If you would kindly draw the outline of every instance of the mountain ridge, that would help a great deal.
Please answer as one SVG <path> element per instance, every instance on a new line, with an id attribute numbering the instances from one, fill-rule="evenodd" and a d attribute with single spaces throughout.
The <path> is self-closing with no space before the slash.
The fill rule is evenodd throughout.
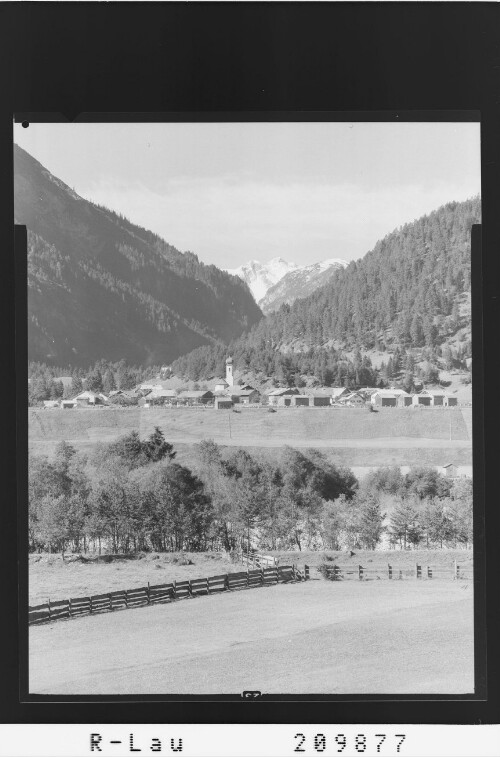
<path id="1" fill-rule="evenodd" d="M 212 265 L 205 265 L 191 252 L 182 253 L 155 234 L 129 221 L 118 214 L 83 198 L 16 144 L 14 154 L 15 186 L 15 221 L 26 225 L 28 230 L 28 350 L 30 359 L 59 364 L 88 365 L 101 358 L 146 364 L 169 362 L 182 354 L 204 344 L 225 343 L 238 336 L 261 318 L 262 314 L 245 284 Z"/>

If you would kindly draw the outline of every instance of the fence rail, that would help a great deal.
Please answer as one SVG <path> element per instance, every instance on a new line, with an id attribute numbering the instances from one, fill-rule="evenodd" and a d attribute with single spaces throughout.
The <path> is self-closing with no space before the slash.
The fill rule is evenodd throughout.
<path id="1" fill-rule="evenodd" d="M 290 583 L 309 579 L 309 566 L 301 569 L 294 565 L 289 565 L 265 567 L 233 573 L 227 573 L 213 576 L 153 585 L 149 583 L 145 586 L 126 590 L 120 590 L 88 596 L 54 601 L 50 600 L 46 603 L 29 607 L 29 625 L 39 624 L 51 621 L 154 604 L 167 603 L 183 599 L 213 594 L 222 591 L 230 591 L 268 586 L 280 583 Z"/>
<path id="2" fill-rule="evenodd" d="M 390 580 L 409 578 L 420 580 L 424 579 L 429 580 L 439 578 L 450 578 L 454 580 L 473 579 L 473 567 L 469 565 L 461 565 L 456 562 L 451 567 L 422 565 L 416 563 L 414 567 L 401 567 L 388 564 L 386 569 L 378 568 L 367 568 L 361 565 L 353 565 L 343 566 L 336 564 L 326 566 L 327 577 L 332 580 L 350 580 L 354 579 L 363 580 L 386 578 Z"/>

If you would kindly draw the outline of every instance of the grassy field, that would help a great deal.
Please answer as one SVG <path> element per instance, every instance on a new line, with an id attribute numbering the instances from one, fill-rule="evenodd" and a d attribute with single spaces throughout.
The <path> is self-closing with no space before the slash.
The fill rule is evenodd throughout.
<path id="1" fill-rule="evenodd" d="M 236 694 L 249 689 L 278 695 L 285 693 L 315 693 L 456 694 L 473 692 L 473 614 L 471 582 L 430 582 L 392 581 L 335 583 L 313 579 L 308 582 L 226 593 L 209 597 L 70 620 L 30 628 L 29 668 L 31 693 L 68 695 L 161 694 Z"/>
<path id="2" fill-rule="evenodd" d="M 232 563 L 224 554 L 216 553 L 157 554 L 151 553 L 139 559 L 113 558 L 111 562 L 83 561 L 73 556 L 63 561 L 60 555 L 30 555 L 29 574 L 29 603 L 33 605 L 45 602 L 49 599 L 56 600 L 123 589 L 130 589 L 143 586 L 149 582 L 154 584 L 198 578 L 242 570 L 242 563 Z M 341 565 L 362 565 L 369 570 L 378 569 L 385 572 L 389 563 L 397 570 L 414 570 L 416 561 L 422 565 L 451 569 L 455 559 L 465 567 L 472 567 L 473 552 L 465 550 L 416 550 L 406 551 L 382 550 L 370 551 L 356 550 L 356 554 L 351 557 L 345 552 L 269 552 L 279 558 L 281 564 L 295 564 L 301 568 L 307 563 L 311 568 L 311 575 L 318 576 L 316 569 L 327 555 Z M 188 561 L 192 564 L 181 564 Z"/>
<path id="3" fill-rule="evenodd" d="M 470 427 L 471 408 L 414 410 L 410 409 L 385 409 L 371 414 L 365 409 L 299 408 L 283 408 L 272 414 L 263 409 L 244 409 L 238 413 L 208 409 L 182 408 L 176 409 L 96 408 L 71 411 L 29 409 L 29 442 L 32 453 L 52 454 L 57 443 L 63 439 L 73 443 L 76 448 L 89 450 L 98 441 L 108 442 L 133 430 L 138 430 L 142 437 L 149 435 L 158 424 L 169 441 L 174 443 L 180 454 L 189 455 L 189 447 L 203 439 L 213 439 L 221 445 L 276 449 L 286 444 L 299 448 L 317 447 L 323 450 L 333 461 L 350 466 L 410 465 L 423 464 L 440 466 L 452 461 L 461 466 L 469 466 L 472 462 Z"/>

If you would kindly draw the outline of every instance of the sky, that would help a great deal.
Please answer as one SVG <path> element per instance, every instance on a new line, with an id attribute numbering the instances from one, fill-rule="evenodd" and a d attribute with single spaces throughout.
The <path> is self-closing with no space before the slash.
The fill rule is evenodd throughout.
<path id="1" fill-rule="evenodd" d="M 358 259 L 395 228 L 432 211 L 447 202 L 464 200 L 480 193 L 480 144 L 479 123 L 299 123 L 64 124 L 31 124 L 26 129 L 15 123 L 13 140 L 81 196 L 108 207 L 156 233 L 183 252 L 190 249 L 204 262 L 233 269 L 252 259 L 264 262 L 278 256 L 302 266 L 329 258 Z"/>

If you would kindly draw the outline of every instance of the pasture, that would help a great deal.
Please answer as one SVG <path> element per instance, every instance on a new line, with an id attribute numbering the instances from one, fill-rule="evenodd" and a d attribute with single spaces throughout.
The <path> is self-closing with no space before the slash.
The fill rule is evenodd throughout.
<path id="1" fill-rule="evenodd" d="M 199 552 L 195 553 L 153 553 L 129 556 L 107 557 L 101 561 L 77 556 L 68 556 L 63 561 L 60 555 L 46 555 L 31 554 L 29 560 L 29 604 L 34 605 L 67 598 L 140 587 L 148 583 L 154 584 L 193 579 L 223 573 L 240 571 L 247 566 L 232 562 L 223 553 Z M 366 569 L 386 571 L 388 562 L 396 569 L 414 569 L 417 562 L 422 565 L 451 569 L 455 560 L 467 569 L 472 566 L 473 552 L 468 550 L 410 550 L 406 551 L 386 550 L 355 550 L 356 554 L 352 557 L 345 553 L 331 551 L 273 552 L 267 553 L 280 558 L 280 564 L 296 564 L 301 570 L 307 563 L 311 568 L 311 576 L 317 577 L 316 567 L 324 560 L 325 555 L 341 564 L 363 565 Z"/>
<path id="2" fill-rule="evenodd" d="M 30 627 L 29 688 L 31 694 L 88 695 L 141 694 L 237 694 L 248 688 L 271 694 L 293 693 L 384 694 L 456 694 L 473 692 L 473 616 L 472 583 L 468 581 L 387 581 L 334 583 L 312 578 L 309 582 L 278 585 L 254 590 L 230 592 L 218 595 Z"/>
<path id="3" fill-rule="evenodd" d="M 471 408 L 443 409 L 384 409 L 372 414 L 365 409 L 347 408 L 280 408 L 274 413 L 268 413 L 265 408 L 243 408 L 240 412 L 218 411 L 211 408 L 101 408 L 70 410 L 29 409 L 29 444 L 31 452 L 37 454 L 52 454 L 57 443 L 63 439 L 73 444 L 78 449 L 89 450 L 98 442 L 109 442 L 133 430 L 139 431 L 141 437 L 149 436 L 157 424 L 179 451 L 179 460 L 186 463 L 190 447 L 204 439 L 212 439 L 221 445 L 268 449 L 270 453 L 286 444 L 302 449 L 319 448 L 334 462 L 350 466 L 365 467 L 387 465 L 408 466 L 422 464 L 441 466 L 451 461 L 461 466 L 472 465 Z"/>

